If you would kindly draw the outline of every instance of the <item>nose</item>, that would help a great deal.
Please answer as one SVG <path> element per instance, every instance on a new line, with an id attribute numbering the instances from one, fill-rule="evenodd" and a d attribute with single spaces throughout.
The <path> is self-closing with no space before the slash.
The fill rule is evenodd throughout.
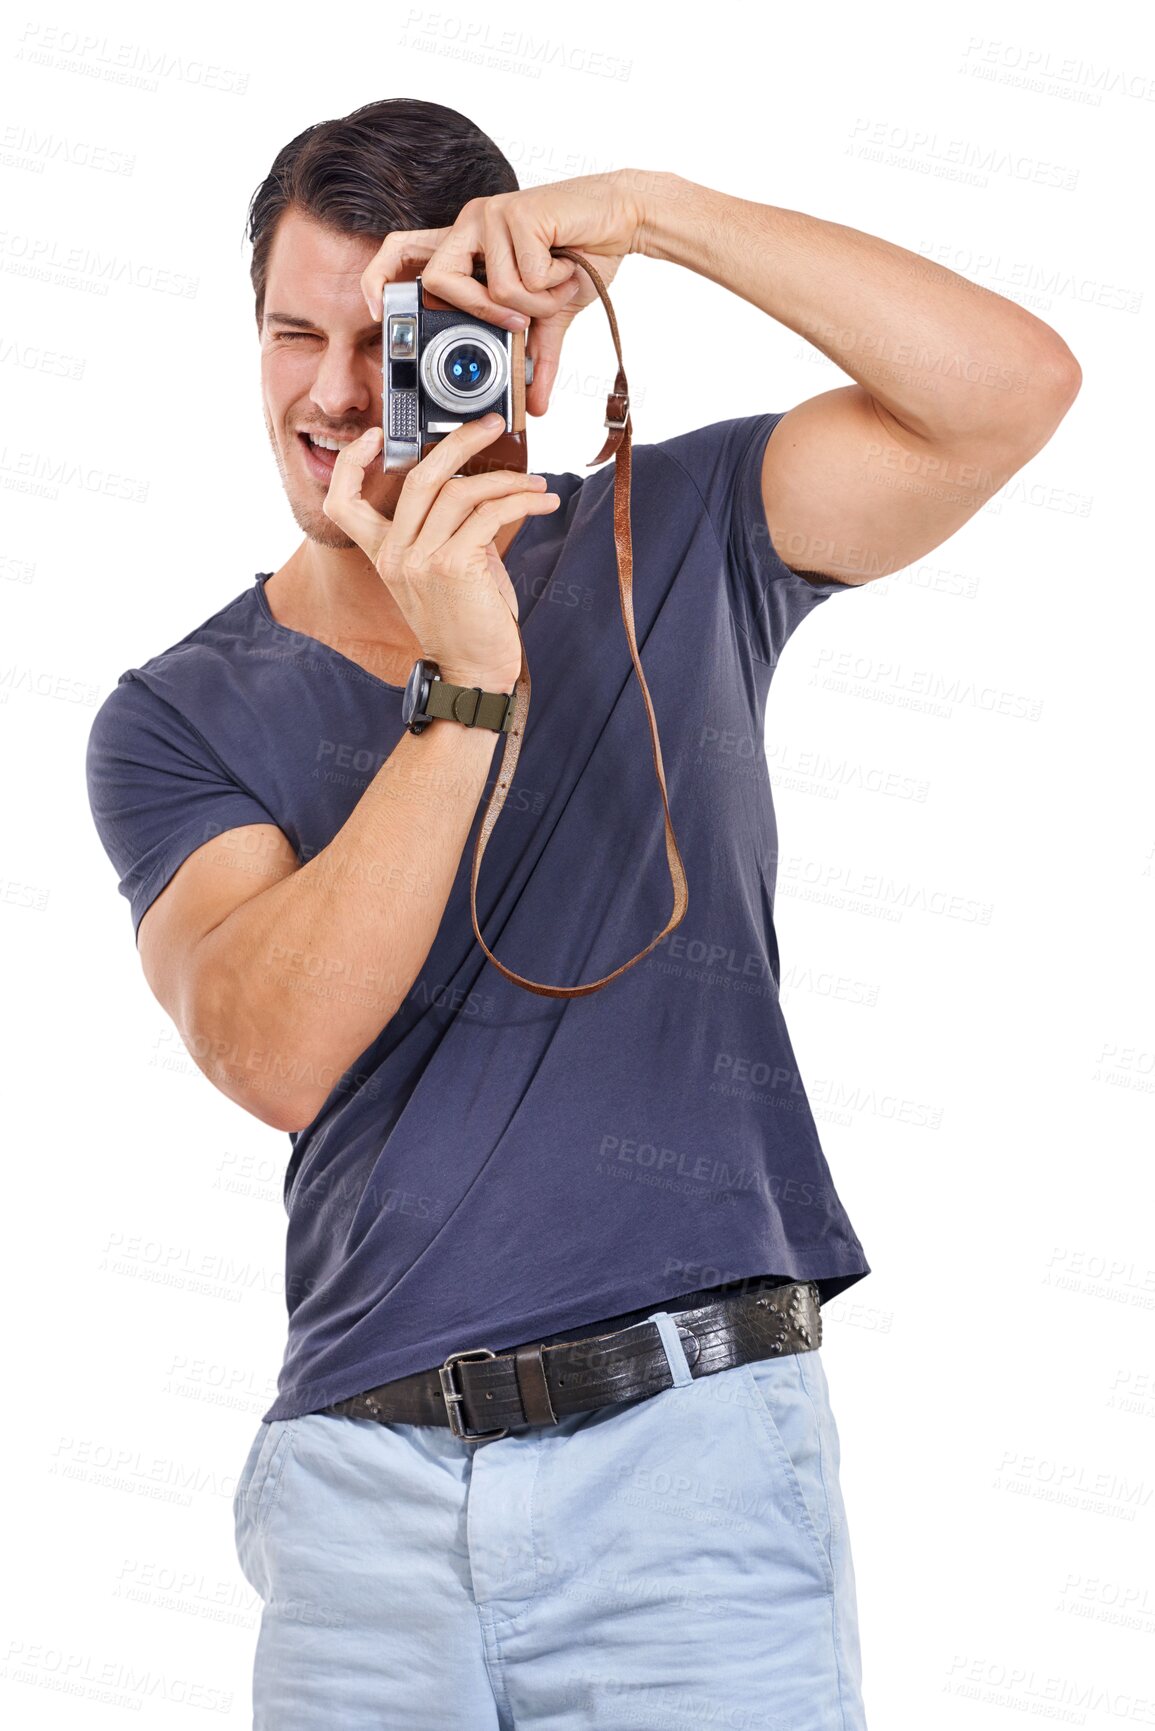
<path id="1" fill-rule="evenodd" d="M 374 376 L 376 372 L 376 389 L 380 392 L 379 361 L 349 348 L 345 348 L 330 342 L 319 359 L 317 371 L 310 390 L 311 401 L 330 423 L 337 423 L 356 416 L 364 420 L 374 400 Z"/>

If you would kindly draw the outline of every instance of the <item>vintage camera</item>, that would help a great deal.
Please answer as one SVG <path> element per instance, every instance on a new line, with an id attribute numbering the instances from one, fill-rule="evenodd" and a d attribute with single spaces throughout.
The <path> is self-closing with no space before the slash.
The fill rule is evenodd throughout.
<path id="1" fill-rule="evenodd" d="M 512 332 L 456 308 L 425 289 L 420 279 L 386 284 L 383 289 L 383 459 L 385 471 L 408 471 L 447 433 L 493 410 L 504 415 L 504 432 L 457 471 L 468 475 L 498 469 L 527 471 L 525 387 L 532 379 L 533 359 L 525 354 L 525 331 Z"/>

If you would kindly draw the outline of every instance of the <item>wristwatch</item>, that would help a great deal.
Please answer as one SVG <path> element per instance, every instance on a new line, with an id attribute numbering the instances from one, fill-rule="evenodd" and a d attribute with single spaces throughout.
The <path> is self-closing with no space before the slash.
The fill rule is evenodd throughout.
<path id="1" fill-rule="evenodd" d="M 512 721 L 515 693 L 487 692 L 478 687 L 466 687 L 443 681 L 437 662 L 423 658 L 417 660 L 410 674 L 402 701 L 402 719 L 407 728 L 415 734 L 422 732 L 433 719 L 453 719 L 467 726 L 487 728 L 500 733 L 508 732 Z"/>

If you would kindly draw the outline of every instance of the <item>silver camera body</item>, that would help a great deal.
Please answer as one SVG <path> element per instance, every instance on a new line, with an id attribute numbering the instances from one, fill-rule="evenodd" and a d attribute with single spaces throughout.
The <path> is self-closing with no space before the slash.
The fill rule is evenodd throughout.
<path id="1" fill-rule="evenodd" d="M 438 440 L 465 423 L 494 410 L 503 415 L 506 429 L 499 443 L 505 447 L 510 439 L 524 448 L 525 384 L 532 376 L 532 360 L 526 356 L 524 333 L 509 331 L 453 307 L 424 289 L 420 276 L 416 280 L 383 284 L 383 340 L 382 345 L 384 461 L 385 471 L 405 471 L 413 467 Z M 518 466 L 506 448 L 501 467 Z M 478 468 L 493 466 L 483 452 Z"/>

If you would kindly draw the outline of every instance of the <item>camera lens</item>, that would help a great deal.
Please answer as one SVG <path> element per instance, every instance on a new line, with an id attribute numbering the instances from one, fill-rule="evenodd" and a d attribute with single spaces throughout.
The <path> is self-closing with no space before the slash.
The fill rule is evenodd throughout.
<path id="1" fill-rule="evenodd" d="M 476 322 L 456 322 L 436 331 L 421 350 L 419 362 L 420 384 L 430 403 L 452 415 L 475 414 L 496 405 L 509 383 L 508 344 Z"/>
<path id="2" fill-rule="evenodd" d="M 463 341 L 453 345 L 446 350 L 441 363 L 442 376 L 453 391 L 463 393 L 473 393 L 484 388 L 492 376 L 493 364 L 490 353 L 475 342 Z"/>

